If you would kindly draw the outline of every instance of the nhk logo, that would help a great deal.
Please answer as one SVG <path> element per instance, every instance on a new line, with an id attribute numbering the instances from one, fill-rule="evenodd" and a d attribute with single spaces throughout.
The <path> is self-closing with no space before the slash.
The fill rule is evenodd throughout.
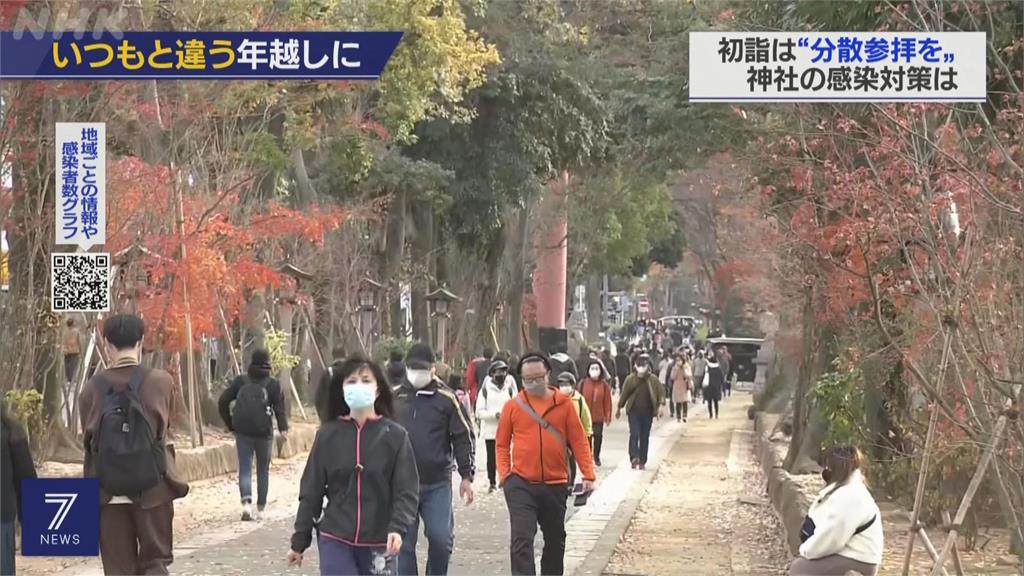
<path id="1" fill-rule="evenodd" d="M 23 556 L 98 556 L 99 514 L 99 487 L 96 478 L 74 479 L 67 478 L 55 479 L 40 478 L 24 480 L 22 487 L 22 536 Z"/>

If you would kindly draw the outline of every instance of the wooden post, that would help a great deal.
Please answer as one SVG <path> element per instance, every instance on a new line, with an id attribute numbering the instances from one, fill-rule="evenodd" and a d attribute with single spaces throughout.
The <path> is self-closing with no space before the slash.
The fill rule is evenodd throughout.
<path id="1" fill-rule="evenodd" d="M 908 576 L 915 540 L 920 528 L 920 517 L 930 458 L 930 452 L 940 409 L 937 404 L 942 397 L 932 398 L 931 412 L 922 456 L 922 460 L 916 487 L 914 505 L 911 518 L 907 545 L 905 553 L 902 574 L 904 576 Z M 940 395 L 944 388 L 946 367 L 948 363 L 951 350 L 951 336 L 949 326 L 943 326 L 943 349 L 936 387 L 936 393 Z"/>
<path id="2" fill-rule="evenodd" d="M 955 570 L 958 576 L 964 576 L 964 573 L 961 559 L 958 548 L 954 545 L 952 552 Z M 942 513 L 942 520 L 948 529 L 951 524 L 951 518 L 949 512 L 944 510 Z"/>
<path id="3" fill-rule="evenodd" d="M 305 320 L 311 345 L 320 363 L 322 369 L 326 370 L 327 366 L 319 346 L 316 341 L 314 331 L 311 315 L 307 306 L 302 306 L 301 309 L 302 314 Z"/>
<path id="4" fill-rule="evenodd" d="M 983 456 L 977 467 L 967 490 L 962 499 L 954 520 L 943 547 L 931 572 L 932 576 L 937 576 L 942 571 L 944 560 L 953 547 L 958 536 L 958 527 L 963 523 L 976 492 L 979 487 L 992 460 L 996 449 L 1000 443 L 1008 420 L 1007 416 L 1004 412 L 999 418 L 992 432 L 991 441 L 987 447 Z M 1009 400 L 1007 404 L 1009 409 Z"/>

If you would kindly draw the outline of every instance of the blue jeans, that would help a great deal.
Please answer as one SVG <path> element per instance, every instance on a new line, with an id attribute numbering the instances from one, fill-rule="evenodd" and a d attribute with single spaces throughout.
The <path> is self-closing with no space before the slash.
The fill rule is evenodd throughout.
<path id="1" fill-rule="evenodd" d="M 419 514 L 410 527 L 403 542 L 398 564 L 399 573 L 405 576 L 419 576 L 416 549 L 419 532 L 419 518 L 422 517 L 426 537 L 428 541 L 428 554 L 426 568 L 426 576 L 446 576 L 454 542 L 453 491 L 451 479 L 436 483 L 420 486 Z"/>
<path id="2" fill-rule="evenodd" d="M 5 576 L 13 576 L 15 572 L 15 522 L 5 522 L 0 525 L 2 533 L 0 536 L 0 575 Z"/>
<path id="3" fill-rule="evenodd" d="M 273 437 L 261 438 L 251 437 L 236 433 L 236 445 L 239 468 L 238 479 L 241 499 L 243 503 L 252 501 L 252 467 L 253 457 L 255 453 L 257 478 L 257 505 L 260 509 L 266 505 L 269 485 L 269 468 L 273 445 Z"/>
<path id="4" fill-rule="evenodd" d="M 318 547 L 321 576 L 352 576 L 375 575 L 395 575 L 395 557 L 384 557 L 385 550 L 381 548 L 355 546 L 321 535 L 318 539 Z M 375 559 L 384 556 L 383 566 L 375 566 Z"/>
<path id="5" fill-rule="evenodd" d="M 629 456 L 631 461 L 638 460 L 642 464 L 646 464 L 648 457 L 648 453 L 650 436 L 653 420 L 653 414 L 643 414 L 631 413 L 628 415 L 629 431 Z"/>

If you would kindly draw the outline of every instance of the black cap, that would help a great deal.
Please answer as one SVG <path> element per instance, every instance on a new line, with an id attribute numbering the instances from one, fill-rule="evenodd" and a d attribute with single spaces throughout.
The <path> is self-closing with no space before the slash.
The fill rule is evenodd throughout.
<path id="1" fill-rule="evenodd" d="M 566 382 L 574 386 L 576 383 L 576 379 L 574 375 L 570 372 L 566 371 L 559 374 L 556 379 L 559 384 Z"/>
<path id="2" fill-rule="evenodd" d="M 492 374 L 498 370 L 505 370 L 507 371 L 509 367 L 507 363 L 501 360 L 498 360 L 493 362 L 490 366 L 488 370 L 488 374 Z"/>
<path id="3" fill-rule="evenodd" d="M 265 349 L 257 349 L 252 352 L 250 365 L 269 369 L 271 368 L 270 355 Z"/>
<path id="4" fill-rule="evenodd" d="M 405 358 L 405 363 L 407 368 L 416 369 L 429 369 L 435 362 L 435 357 L 431 348 L 427 344 L 417 343 L 410 347 Z"/>

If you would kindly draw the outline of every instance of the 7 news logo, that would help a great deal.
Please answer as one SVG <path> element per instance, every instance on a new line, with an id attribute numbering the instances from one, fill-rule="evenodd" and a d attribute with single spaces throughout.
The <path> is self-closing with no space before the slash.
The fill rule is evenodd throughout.
<path id="1" fill-rule="evenodd" d="M 22 487 L 22 555 L 27 556 L 96 556 L 99 552 L 99 482 L 93 478 L 38 478 L 24 480 Z"/>

